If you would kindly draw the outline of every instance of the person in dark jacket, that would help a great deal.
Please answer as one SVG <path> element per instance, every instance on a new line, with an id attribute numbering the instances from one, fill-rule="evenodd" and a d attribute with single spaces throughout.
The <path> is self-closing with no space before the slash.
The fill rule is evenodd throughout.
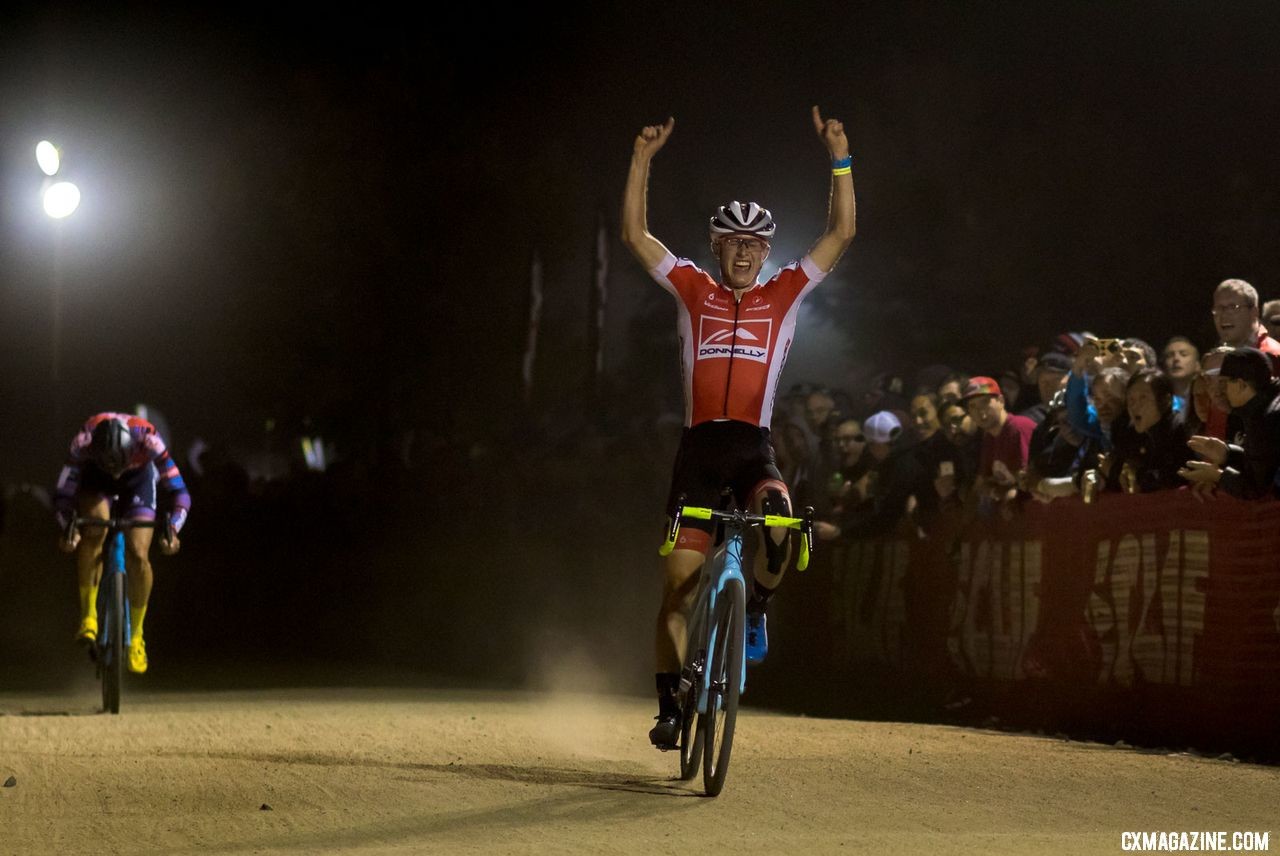
<path id="1" fill-rule="evenodd" d="M 1106 367 L 1094 376 L 1089 386 L 1094 404 L 1090 406 L 1084 397 L 1081 382 L 1074 373 L 1064 394 L 1067 413 L 1067 429 L 1076 451 L 1068 476 L 1044 476 L 1028 486 L 1036 499 L 1045 501 L 1081 493 L 1087 495 L 1086 480 L 1096 479 L 1097 488 L 1120 492 L 1122 466 L 1116 462 L 1131 459 L 1141 444 L 1141 438 L 1131 425 L 1126 406 L 1129 377 L 1120 367 Z M 1068 450 L 1059 450 L 1064 456 Z"/>
<path id="2" fill-rule="evenodd" d="M 842 512 L 846 502 L 856 503 L 859 499 L 854 488 L 874 463 L 872 455 L 867 452 L 867 440 L 860 421 L 855 419 L 847 419 L 840 422 L 835 429 L 834 440 L 839 453 L 839 468 L 827 486 L 830 500 L 826 509 L 817 513 L 819 517 L 838 517 Z"/>
<path id="3" fill-rule="evenodd" d="M 1189 461 L 1179 474 L 1199 488 L 1219 487 L 1231 495 L 1241 498 L 1260 498 L 1271 494 L 1277 470 L 1280 466 L 1280 391 L 1271 376 L 1272 366 L 1268 355 L 1253 347 L 1237 347 L 1223 358 L 1219 376 L 1234 417 L 1239 418 L 1242 429 L 1241 443 L 1228 444 L 1214 437 L 1194 436 L 1188 444 L 1203 460 Z"/>
<path id="4" fill-rule="evenodd" d="M 1071 428 L 1065 403 L 1065 391 L 1059 390 L 1051 399 L 1045 412 L 1045 418 L 1033 432 L 1029 447 L 1028 469 L 1026 480 L 1029 485 L 1037 485 L 1040 479 L 1070 477 L 1080 454 L 1082 439 Z"/>
<path id="5" fill-rule="evenodd" d="M 1133 446 L 1117 450 L 1117 458 L 1112 467 L 1112 481 L 1118 481 L 1119 487 L 1127 492 L 1145 492 L 1178 488 L 1184 484 L 1178 473 L 1190 456 L 1182 421 L 1176 418 L 1174 407 L 1174 390 L 1170 378 L 1160 369 L 1149 368 L 1136 371 L 1127 384 L 1126 399 L 1130 425 L 1135 435 Z"/>
<path id="6" fill-rule="evenodd" d="M 872 468 L 853 486 L 854 497 L 847 498 L 844 511 L 834 523 L 822 522 L 815 523 L 815 531 L 822 540 L 870 538 L 892 532 L 909 508 L 912 497 L 922 492 L 927 485 L 925 474 L 912 449 L 902 447 L 903 432 L 900 421 L 892 412 L 880 411 L 868 418 L 863 427 L 867 442 L 866 454 L 872 458 Z"/>

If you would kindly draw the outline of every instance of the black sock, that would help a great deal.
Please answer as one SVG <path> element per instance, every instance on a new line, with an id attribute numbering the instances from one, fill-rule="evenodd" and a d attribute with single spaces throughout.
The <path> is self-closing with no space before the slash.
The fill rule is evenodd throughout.
<path id="1" fill-rule="evenodd" d="M 678 706 L 676 702 L 676 697 L 679 689 L 680 677 L 679 673 L 655 673 L 655 681 L 659 705 L 659 715 L 664 716 L 670 714 L 678 713 Z"/>
<path id="2" fill-rule="evenodd" d="M 773 595 L 775 590 L 764 587 L 758 580 L 753 580 L 753 590 L 746 607 L 746 612 L 757 615 L 764 613 L 767 607 L 768 602 Z"/>

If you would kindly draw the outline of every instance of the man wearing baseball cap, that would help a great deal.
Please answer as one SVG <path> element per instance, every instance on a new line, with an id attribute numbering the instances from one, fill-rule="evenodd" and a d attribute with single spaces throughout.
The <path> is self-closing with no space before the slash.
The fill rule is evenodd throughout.
<path id="1" fill-rule="evenodd" d="M 1248 499 L 1272 495 L 1276 472 L 1280 465 L 1280 398 L 1276 381 L 1271 378 L 1272 364 L 1268 355 L 1257 348 L 1237 347 L 1223 358 L 1220 372 L 1227 400 L 1242 425 L 1242 442 L 1238 445 L 1207 436 L 1195 436 L 1187 443 L 1203 460 L 1189 461 L 1178 474 L 1198 487 L 1218 486 L 1231 495 Z"/>
<path id="2" fill-rule="evenodd" d="M 1010 500 L 1016 496 L 1016 474 L 1027 465 L 1030 439 L 1036 425 L 1031 419 L 1007 413 L 1003 394 L 997 382 L 990 377 L 976 376 L 971 378 L 961 397 L 970 417 L 983 434 L 977 478 L 978 495 L 999 502 Z"/>
<path id="3" fill-rule="evenodd" d="M 1049 410 L 1049 403 L 1056 392 L 1065 387 L 1072 365 L 1072 360 L 1064 354 L 1052 351 L 1039 356 L 1034 373 L 1039 397 L 1038 403 L 1022 411 L 1019 415 L 1030 419 L 1037 424 L 1043 422 Z"/>
<path id="4" fill-rule="evenodd" d="M 822 540 L 868 538 L 891 532 L 907 510 L 911 496 L 919 496 L 926 485 L 925 473 L 910 449 L 901 447 L 899 441 L 903 434 L 901 422 L 895 414 L 887 410 L 874 413 L 862 424 L 867 443 L 865 454 L 872 459 L 871 470 L 854 486 L 861 498 L 847 500 L 845 511 L 836 522 L 817 521 L 814 531 Z"/>

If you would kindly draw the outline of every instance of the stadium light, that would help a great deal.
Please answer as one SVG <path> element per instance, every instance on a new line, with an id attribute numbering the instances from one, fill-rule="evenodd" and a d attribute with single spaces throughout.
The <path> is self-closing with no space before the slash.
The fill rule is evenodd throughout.
<path id="1" fill-rule="evenodd" d="M 55 176 L 60 167 L 60 154 L 58 148 L 45 139 L 36 145 L 36 159 L 42 171 L 49 177 Z"/>
<path id="2" fill-rule="evenodd" d="M 81 195 L 77 186 L 70 182 L 58 182 L 51 185 L 44 191 L 43 200 L 44 210 L 49 217 L 56 219 L 62 219 L 67 217 L 75 211 L 80 203 Z"/>

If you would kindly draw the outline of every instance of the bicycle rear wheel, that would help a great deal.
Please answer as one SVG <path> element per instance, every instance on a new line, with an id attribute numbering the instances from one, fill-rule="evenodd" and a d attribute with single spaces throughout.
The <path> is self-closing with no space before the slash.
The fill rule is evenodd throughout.
<path id="1" fill-rule="evenodd" d="M 703 731 L 697 715 L 697 701 L 702 678 L 704 655 L 700 653 L 693 658 L 692 665 L 691 685 L 685 694 L 682 704 L 680 746 L 680 779 L 686 781 L 692 780 L 697 773 L 703 754 Z"/>
<path id="2" fill-rule="evenodd" d="M 107 588 L 103 620 L 100 624 L 106 634 L 99 665 L 102 682 L 103 711 L 115 714 L 119 713 L 124 655 L 123 632 L 124 618 L 124 576 L 119 573 L 109 573 L 106 578 Z"/>
<path id="3" fill-rule="evenodd" d="M 745 593 L 741 579 L 728 579 L 718 601 L 716 611 L 715 636 L 707 663 L 709 682 L 707 714 L 699 721 L 705 729 L 703 770 L 705 791 L 708 796 L 716 796 L 721 792 L 727 775 L 735 728 L 742 678 L 745 623 Z"/>

